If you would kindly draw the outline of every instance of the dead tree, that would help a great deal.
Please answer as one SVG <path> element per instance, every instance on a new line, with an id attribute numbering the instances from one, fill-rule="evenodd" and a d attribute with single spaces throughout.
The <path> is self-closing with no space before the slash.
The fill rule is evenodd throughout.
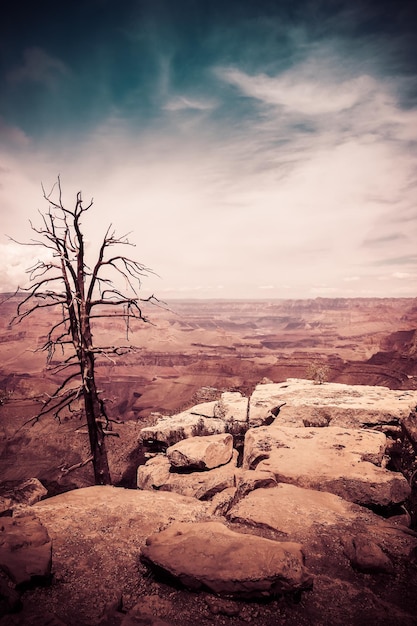
<path id="1" fill-rule="evenodd" d="M 134 348 L 130 345 L 118 346 L 96 346 L 93 340 L 92 321 L 101 318 L 122 318 L 126 326 L 127 340 L 132 320 L 149 321 L 142 312 L 142 302 L 159 302 L 154 296 L 140 298 L 138 294 L 141 286 L 141 279 L 151 271 L 139 262 L 120 254 L 111 255 L 108 249 L 121 246 L 132 246 L 127 237 L 116 237 L 111 225 L 107 230 L 100 246 L 95 264 L 91 268 L 87 265 L 81 219 L 94 203 L 84 205 L 81 192 L 77 193 L 74 209 L 66 208 L 63 203 L 60 177 L 48 195 L 42 186 L 44 199 L 49 203 L 48 211 L 40 214 L 42 219 L 40 228 L 29 222 L 36 237 L 28 242 L 15 242 L 24 245 L 44 248 L 50 252 L 50 261 L 38 260 L 28 271 L 31 286 L 16 291 L 24 293 L 11 324 L 19 323 L 39 310 L 60 309 L 60 315 L 49 330 L 44 344 L 38 349 L 46 352 L 48 364 L 56 374 L 63 374 L 64 378 L 56 390 L 43 401 L 42 408 L 33 420 L 39 420 L 43 415 L 52 414 L 59 419 L 66 414 L 79 411 L 80 402 L 84 409 L 94 470 L 95 484 L 112 484 L 106 449 L 105 436 L 111 429 L 104 402 L 97 387 L 95 367 L 96 357 L 126 354 Z M 57 365 L 54 359 L 58 347 L 62 357 Z M 124 284 L 123 290 L 119 289 L 116 281 L 122 277 Z"/>

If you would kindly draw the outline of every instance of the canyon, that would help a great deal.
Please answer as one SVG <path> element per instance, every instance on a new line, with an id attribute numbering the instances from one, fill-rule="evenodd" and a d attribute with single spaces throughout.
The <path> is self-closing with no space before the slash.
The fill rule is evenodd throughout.
<path id="1" fill-rule="evenodd" d="M 319 363 L 327 366 L 327 381 L 349 384 L 381 385 L 394 389 L 417 389 L 417 299 L 334 299 L 319 298 L 312 300 L 213 300 L 175 301 L 144 309 L 151 323 L 135 323 L 127 340 L 125 327 L 118 318 L 94 320 L 94 341 L 96 345 L 132 345 L 137 347 L 126 355 L 113 360 L 103 358 L 97 364 L 97 380 L 110 417 L 122 424 L 115 427 L 119 437 L 108 437 L 115 484 L 134 486 L 136 465 L 144 460 L 136 446 L 139 430 L 155 420 L 155 416 L 174 414 L 197 403 L 217 399 L 223 391 L 239 391 L 248 397 L 263 378 L 279 383 L 289 377 L 307 378 L 310 363 Z M 41 310 L 18 325 L 10 325 L 18 302 L 18 297 L 3 294 L 0 309 L 0 382 L 3 400 L 0 409 L 0 471 L 3 483 L 38 477 L 51 493 L 91 484 L 91 471 L 87 466 L 69 474 L 60 471 L 83 461 L 88 455 L 87 438 L 81 415 L 68 416 L 59 423 L 48 416 L 23 426 L 39 409 L 44 394 L 52 393 L 61 379 L 46 364 L 46 353 L 40 350 L 48 330 L 59 317 L 59 311 Z M 58 363 L 61 355 L 56 354 L 51 365 Z"/>

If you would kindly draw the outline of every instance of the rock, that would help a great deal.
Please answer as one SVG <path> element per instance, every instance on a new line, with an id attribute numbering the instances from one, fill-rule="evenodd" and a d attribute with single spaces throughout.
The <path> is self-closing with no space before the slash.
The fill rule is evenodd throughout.
<path id="1" fill-rule="evenodd" d="M 397 424 L 410 413 L 410 408 L 417 404 L 417 391 L 405 392 L 380 386 L 350 385 L 336 383 L 314 384 L 313 381 L 289 378 L 286 382 L 257 385 L 250 399 L 249 408 L 249 426 L 258 426 L 268 418 L 277 418 L 281 425 L 294 426 L 314 426 L 319 427 L 328 425 L 352 428 L 372 427 Z"/>
<path id="2" fill-rule="evenodd" d="M 164 485 L 168 484 L 170 477 L 171 464 L 165 454 L 157 454 L 146 462 L 144 465 L 139 466 L 137 474 L 137 485 L 139 489 L 148 490 L 159 490 Z"/>
<path id="3" fill-rule="evenodd" d="M 214 495 L 211 501 L 211 505 L 208 510 L 208 514 L 218 516 L 224 516 L 235 502 L 236 493 L 237 491 L 235 487 L 230 487 Z"/>
<path id="4" fill-rule="evenodd" d="M 209 470 L 223 465 L 227 463 L 231 460 L 233 449 L 233 439 L 232 434 L 224 434 L 199 437 L 192 437 L 181 441 L 168 448 L 166 452 L 170 464 L 175 468 L 184 468 L 198 470 Z"/>
<path id="5" fill-rule="evenodd" d="M 256 489 L 272 487 L 277 486 L 277 482 L 272 472 L 265 471 L 249 470 L 245 471 L 240 468 L 236 468 L 235 473 L 235 487 L 231 487 L 216 494 L 211 501 L 211 506 L 208 511 L 210 515 L 226 516 L 230 508 L 252 491 Z"/>
<path id="6" fill-rule="evenodd" d="M 345 547 L 344 552 L 349 559 L 352 566 L 356 569 L 365 573 L 392 573 L 394 568 L 392 562 L 389 558 L 382 550 L 379 545 L 372 541 L 368 538 L 363 536 L 354 536 L 345 540 Z"/>
<path id="7" fill-rule="evenodd" d="M 37 478 L 32 478 L 16 485 L 11 485 L 5 484 L 0 487 L 0 516 L 10 514 L 12 511 L 20 506 L 30 506 L 41 500 L 43 498 L 48 494 L 47 490 Z"/>
<path id="8" fill-rule="evenodd" d="M 149 537 L 141 551 L 141 559 L 152 568 L 164 571 L 177 579 L 186 587 L 193 590 L 207 589 L 221 595 L 248 598 L 274 596 L 285 593 L 300 591 L 312 587 L 312 580 L 305 568 L 301 544 L 286 542 L 282 543 L 255 536 L 233 532 L 220 522 L 210 521 L 193 523 L 173 523 L 169 528 Z"/>
<path id="9" fill-rule="evenodd" d="M 173 603 L 156 595 L 146 595 L 141 597 L 139 602 L 131 609 L 123 619 L 120 626 L 171 626 L 171 622 L 166 618 L 171 614 L 175 614 L 175 607 Z"/>
<path id="10" fill-rule="evenodd" d="M 138 569 L 138 560 L 140 549 L 147 537 L 170 524 L 173 520 L 192 521 L 205 517 L 209 504 L 173 493 L 125 489 L 107 486 L 96 486 L 67 492 L 40 502 L 34 505 L 34 510 L 47 529 L 54 545 L 53 562 L 54 575 L 58 583 L 43 591 L 43 595 L 24 599 L 24 609 L 30 614 L 43 610 L 47 599 L 48 609 L 69 625 L 74 624 L 74 616 L 77 616 L 77 624 L 96 624 L 110 603 L 117 602 L 122 594 L 124 598 L 138 598 L 138 582 L 142 585 L 141 575 L 145 573 L 144 567 Z M 165 619 L 164 614 L 159 614 L 160 619 Z"/>
<path id="11" fill-rule="evenodd" d="M 234 601 L 226 600 L 225 599 L 211 596 L 206 596 L 205 601 L 210 611 L 214 615 L 225 615 L 231 617 L 239 615 L 241 609 L 238 603 Z"/>
<path id="12" fill-rule="evenodd" d="M 270 423 L 276 418 L 280 411 L 282 406 L 285 402 L 281 398 L 282 390 L 282 386 L 271 383 L 257 385 L 249 400 L 248 417 L 248 427 L 252 428 L 264 425 L 266 423 Z"/>
<path id="13" fill-rule="evenodd" d="M 16 612 L 21 608 L 20 594 L 11 583 L 10 579 L 3 578 L 0 573 L 0 619 L 1 616 Z"/>
<path id="14" fill-rule="evenodd" d="M 83 624 L 98 624 L 106 614 L 105 626 L 118 626 L 126 616 L 119 611 L 105 613 L 123 597 L 123 611 L 130 611 L 139 602 L 140 609 L 136 619 L 152 619 L 144 611 L 149 607 L 152 618 L 183 626 L 225 622 L 265 626 L 280 623 L 290 626 L 329 624 L 336 626 L 367 623 L 382 626 L 415 626 L 415 611 L 417 592 L 417 539 L 410 530 L 394 527 L 370 511 L 325 492 L 313 492 L 311 507 L 305 506 L 310 492 L 291 485 L 280 484 L 276 487 L 254 490 L 238 504 L 261 495 L 279 489 L 274 498 L 256 500 L 251 512 L 260 518 L 226 522 L 233 531 L 237 527 L 240 531 L 302 544 L 308 569 L 314 576 L 314 591 L 303 595 L 301 603 L 285 601 L 238 603 L 241 609 L 239 618 L 227 618 L 220 612 L 217 618 L 209 613 L 206 601 L 207 593 L 191 594 L 155 580 L 139 558 L 140 550 L 148 536 L 167 528 L 174 521 L 200 521 L 208 518 L 214 501 L 205 502 L 162 491 L 144 491 L 111 487 L 91 487 L 70 492 L 36 503 L 33 509 L 46 528 L 53 543 L 54 585 L 32 589 L 23 595 L 23 607 L 19 613 L 0 618 L 1 626 L 42 626 L 62 624 Z M 365 575 L 352 567 L 344 552 L 342 539 L 363 535 L 380 547 L 394 564 L 394 575 Z M 333 521 L 321 513 L 318 498 L 324 498 L 328 509 L 335 508 Z M 155 606 L 147 597 L 158 596 Z"/>
<path id="15" fill-rule="evenodd" d="M 350 566 L 345 557 L 348 549 L 352 565 L 365 568 L 367 562 L 380 571 L 392 571 L 389 557 L 384 554 L 380 546 L 398 562 L 406 563 L 413 546 L 417 544 L 417 536 L 410 535 L 400 527 L 396 528 L 367 509 L 345 500 L 331 493 L 301 488 L 293 485 L 281 483 L 275 487 L 257 489 L 249 494 L 229 510 L 226 517 L 233 523 L 248 525 L 263 532 L 269 531 L 273 537 L 302 543 L 309 569 L 312 573 L 344 579 L 349 579 Z"/>
<path id="16" fill-rule="evenodd" d="M 255 489 L 277 486 L 277 482 L 273 472 L 258 470 L 244 470 L 240 468 L 235 472 L 236 480 L 236 492 L 235 501 L 239 500 Z"/>
<path id="17" fill-rule="evenodd" d="M 413 448 L 415 453 L 417 453 L 417 408 L 410 412 L 407 416 L 403 418 L 401 426 L 406 436 L 409 440 Z"/>
<path id="18" fill-rule="evenodd" d="M 248 399 L 237 392 L 223 392 L 219 401 L 209 402 L 194 406 L 188 410 L 170 417 L 160 417 L 153 426 L 146 427 L 141 430 L 140 441 L 150 449 L 160 448 L 166 448 L 184 439 L 225 433 L 230 433 L 234 435 L 243 435 L 248 427 Z M 260 425 L 266 422 L 262 419 Z"/>
<path id="19" fill-rule="evenodd" d="M 0 569 L 18 586 L 28 585 L 29 583 L 49 581 L 51 576 L 52 554 L 52 545 L 47 531 L 35 514 L 27 513 L 15 517 L 2 519 L 0 526 Z"/>
<path id="20" fill-rule="evenodd" d="M 216 405 L 214 409 L 214 416 L 223 420 L 228 424 L 227 431 L 233 434 L 244 434 L 248 427 L 248 398 L 244 397 L 240 392 L 224 392 Z"/>
<path id="21" fill-rule="evenodd" d="M 171 417 L 164 417 L 158 420 L 156 424 L 142 429 L 140 435 L 140 441 L 149 447 L 157 445 L 160 447 L 169 447 L 182 440 L 190 437 L 205 436 L 216 434 L 221 434 L 226 432 L 226 424 L 223 419 L 203 416 L 193 411 L 197 408 L 193 407 L 194 408 Z"/>
<path id="22" fill-rule="evenodd" d="M 233 451 L 232 458 L 230 462 L 220 467 L 207 471 L 202 472 L 180 473 L 173 472 L 168 458 L 164 455 L 159 455 L 149 460 L 145 465 L 138 467 L 138 478 L 137 483 L 139 489 L 150 490 L 157 489 L 163 491 L 175 492 L 184 495 L 206 500 L 211 498 L 217 493 L 234 486 L 235 480 L 235 472 L 238 454 L 237 451 Z"/>
<path id="23" fill-rule="evenodd" d="M 386 446 L 386 436 L 374 431 L 346 429 L 336 427 L 318 428 L 304 428 L 282 427 L 275 422 L 269 426 L 249 430 L 246 435 L 243 468 L 250 469 L 267 470 L 273 472 L 277 481 L 295 484 L 302 487 L 327 491 L 339 495 L 347 500 L 367 506 L 389 506 L 403 502 L 410 495 L 410 488 L 403 475 L 378 467 L 383 459 Z"/>

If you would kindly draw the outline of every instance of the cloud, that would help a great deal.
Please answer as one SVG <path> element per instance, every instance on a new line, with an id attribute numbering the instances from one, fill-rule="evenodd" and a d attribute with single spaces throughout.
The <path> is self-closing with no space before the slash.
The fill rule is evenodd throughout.
<path id="1" fill-rule="evenodd" d="M 398 279 L 407 279 L 412 278 L 413 275 L 407 272 L 395 272 L 391 275 L 395 278 Z"/>
<path id="2" fill-rule="evenodd" d="M 384 259 L 380 259 L 372 263 L 376 266 L 380 266 L 401 265 L 417 265 L 417 255 L 410 255 L 408 256 L 392 257 L 388 257 Z"/>
<path id="3" fill-rule="evenodd" d="M 7 144 L 13 147 L 19 147 L 23 148 L 29 145 L 31 140 L 27 134 L 23 130 L 18 127 L 14 125 L 8 124 L 0 115 L 0 141 L 3 145 Z"/>
<path id="4" fill-rule="evenodd" d="M 0 147 L 0 201 L 9 234 L 19 234 L 22 221 L 43 207 L 40 181 L 49 189 L 60 172 L 66 201 L 71 203 L 77 190 L 96 200 L 91 215 L 85 216 L 85 226 L 95 247 L 110 221 L 120 233 L 133 230 L 131 240 L 136 243 L 135 256 L 163 277 L 144 280 L 144 289 L 173 296 L 207 297 L 220 292 L 223 297 L 259 297 L 260 289 L 270 297 L 306 297 L 312 294 L 391 294 L 413 295 L 413 284 L 394 276 L 396 269 L 412 275 L 411 264 L 416 263 L 413 218 L 415 214 L 415 177 L 416 158 L 411 138 L 417 136 L 416 111 L 399 105 L 400 82 L 363 73 L 363 68 L 345 67 L 343 58 L 332 55 L 330 63 L 323 53 L 283 70 L 250 72 L 217 64 L 210 98 L 201 97 L 202 90 L 174 89 L 171 74 L 155 100 L 155 118 L 139 119 L 115 106 L 106 119 L 101 119 L 77 138 L 67 131 L 51 140 L 26 145 L 18 157 Z M 46 74 L 63 75 L 59 67 L 46 65 Z M 377 282 L 383 266 L 388 279 Z M 221 292 L 214 285 L 223 285 Z"/>
<path id="5" fill-rule="evenodd" d="M 31 47 L 23 51 L 23 63 L 19 66 L 9 71 L 7 77 L 9 81 L 17 83 L 29 81 L 42 84 L 48 87 L 52 87 L 58 78 L 69 75 L 69 69 L 67 65 L 58 58 L 52 56 L 39 47 Z"/>
<path id="6" fill-rule="evenodd" d="M 162 108 L 169 111 L 184 111 L 189 110 L 206 111 L 210 111 L 216 107 L 216 103 L 212 100 L 204 100 L 182 96 L 173 96 Z"/>
<path id="7" fill-rule="evenodd" d="M 35 252 L 34 247 L 29 247 L 21 246 L 14 242 L 9 242 L 5 244 L 0 243 L 0 256 L 2 260 L 0 271 L 0 279 L 1 291 L 6 292 L 12 292 L 16 290 L 18 286 L 23 287 L 28 285 L 29 274 L 27 270 L 35 264 L 38 259 L 45 261 L 50 258 L 49 251 L 38 247 Z"/>
<path id="8" fill-rule="evenodd" d="M 372 93 L 375 88 L 375 81 L 370 76 L 362 76 L 344 81 L 330 80 L 322 82 L 312 75 L 299 77 L 298 72 L 290 70 L 277 77 L 270 77 L 262 73 L 251 76 L 237 69 L 221 69 L 217 71 L 221 78 L 239 88 L 245 95 L 259 100 L 267 104 L 278 105 L 299 113 L 307 115 L 322 115 L 330 113 L 334 114 L 353 107 L 360 100 Z"/>
<path id="9" fill-rule="evenodd" d="M 393 233 L 391 234 L 385 235 L 378 237 L 372 238 L 368 238 L 363 241 L 363 246 L 378 246 L 383 245 L 388 243 L 397 242 L 401 240 L 406 240 L 407 238 L 404 233 Z"/>

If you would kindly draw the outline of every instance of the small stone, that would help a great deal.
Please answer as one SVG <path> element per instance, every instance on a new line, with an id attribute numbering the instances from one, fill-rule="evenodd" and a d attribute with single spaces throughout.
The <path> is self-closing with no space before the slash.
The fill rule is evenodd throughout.
<path id="1" fill-rule="evenodd" d="M 393 563 L 376 543 L 372 542 L 369 538 L 365 538 L 360 536 L 355 537 L 351 537 L 345 541 L 345 546 L 344 550 L 347 557 L 348 557 L 353 568 L 365 573 L 393 573 Z"/>
<path id="2" fill-rule="evenodd" d="M 240 615 L 240 606 L 235 602 L 215 597 L 208 596 L 204 599 L 211 613 L 214 615 L 222 614 L 231 617 Z"/>

